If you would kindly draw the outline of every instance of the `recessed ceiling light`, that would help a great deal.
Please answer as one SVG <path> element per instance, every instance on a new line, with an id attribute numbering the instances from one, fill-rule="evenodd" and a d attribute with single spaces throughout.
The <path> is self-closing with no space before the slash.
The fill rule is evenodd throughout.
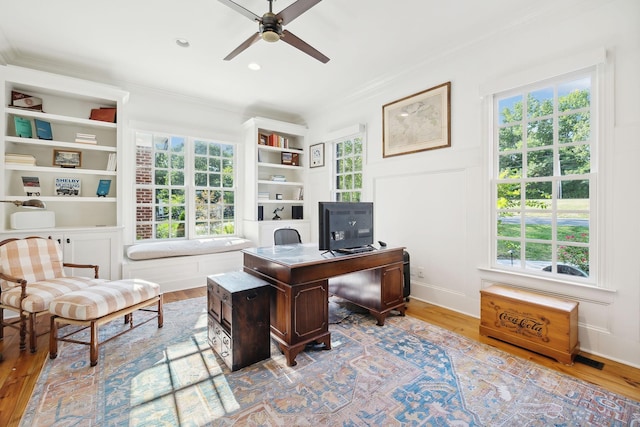
<path id="1" fill-rule="evenodd" d="M 183 38 L 177 38 L 175 41 L 177 45 L 181 47 L 186 48 L 190 46 L 190 44 L 188 40 Z"/>
<path id="2" fill-rule="evenodd" d="M 255 71 L 257 71 L 261 69 L 261 66 L 259 64 L 255 63 L 249 63 L 248 66 L 249 69 Z"/>

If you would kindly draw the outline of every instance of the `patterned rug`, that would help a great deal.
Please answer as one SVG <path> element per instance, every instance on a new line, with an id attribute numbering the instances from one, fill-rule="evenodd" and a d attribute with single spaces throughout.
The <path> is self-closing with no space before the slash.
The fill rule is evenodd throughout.
<path id="1" fill-rule="evenodd" d="M 271 358 L 232 373 L 207 345 L 205 297 L 165 304 L 165 326 L 159 330 L 153 321 L 104 345 L 100 352 L 99 365 L 93 369 L 89 365 L 88 348 L 66 343 L 60 345 L 58 359 L 46 361 L 21 426 L 227 426 L 234 425 L 287 426 L 306 425 L 381 426 L 623 426 L 640 425 L 640 403 L 410 317 L 390 316 L 384 327 L 378 327 L 372 317 L 334 303 L 332 310 L 343 310 L 331 327 L 332 351 L 309 348 L 296 357 L 297 365 L 289 368 L 283 355 L 273 346 Z M 104 328 L 109 334 L 122 327 L 121 322 L 113 322 Z"/>

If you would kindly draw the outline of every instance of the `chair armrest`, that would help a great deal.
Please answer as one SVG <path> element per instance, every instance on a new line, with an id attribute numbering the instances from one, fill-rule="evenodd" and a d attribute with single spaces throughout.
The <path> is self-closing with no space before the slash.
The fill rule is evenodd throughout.
<path id="1" fill-rule="evenodd" d="M 24 279 L 11 276 L 4 273 L 0 272 L 0 279 L 10 282 L 16 283 L 22 285 L 26 285 L 27 281 Z"/>
<path id="2" fill-rule="evenodd" d="M 97 265 L 81 264 L 67 263 L 63 263 L 64 268 L 65 267 L 74 268 L 89 268 L 94 269 L 94 278 L 97 279 L 99 278 L 99 266 Z"/>

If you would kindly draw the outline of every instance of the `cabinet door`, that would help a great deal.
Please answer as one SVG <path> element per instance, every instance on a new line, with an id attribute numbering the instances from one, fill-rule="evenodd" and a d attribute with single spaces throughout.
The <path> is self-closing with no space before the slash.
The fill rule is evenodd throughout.
<path id="1" fill-rule="evenodd" d="M 102 279 L 115 280 L 119 279 L 119 267 L 118 246 L 119 244 L 118 231 L 112 232 L 104 232 L 100 233 L 82 232 L 65 233 L 63 245 L 64 258 L 65 262 L 83 264 L 95 264 L 99 265 L 99 277 Z M 67 274 L 71 275 L 86 276 L 91 276 L 91 271 L 84 269 L 67 269 Z"/>

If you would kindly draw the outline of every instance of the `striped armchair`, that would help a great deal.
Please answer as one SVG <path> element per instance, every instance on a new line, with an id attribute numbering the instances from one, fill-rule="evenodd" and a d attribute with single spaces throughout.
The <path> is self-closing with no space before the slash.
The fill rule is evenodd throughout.
<path id="1" fill-rule="evenodd" d="M 105 282 L 105 280 L 98 279 L 98 265 L 92 265 L 64 263 L 61 248 L 55 240 L 38 237 L 30 237 L 23 239 L 8 239 L 0 242 L 0 339 L 4 339 L 4 327 L 11 327 L 20 331 L 20 350 L 26 349 L 26 338 L 28 334 L 31 353 L 36 351 L 37 337 L 47 333 L 48 329 L 38 334 L 36 330 L 36 319 L 38 315 L 48 313 L 50 302 L 55 298 L 70 292 Z M 93 277 L 69 277 L 65 275 L 64 267 L 93 269 Z M 4 318 L 4 310 L 10 310 L 19 313 L 17 317 Z"/>

